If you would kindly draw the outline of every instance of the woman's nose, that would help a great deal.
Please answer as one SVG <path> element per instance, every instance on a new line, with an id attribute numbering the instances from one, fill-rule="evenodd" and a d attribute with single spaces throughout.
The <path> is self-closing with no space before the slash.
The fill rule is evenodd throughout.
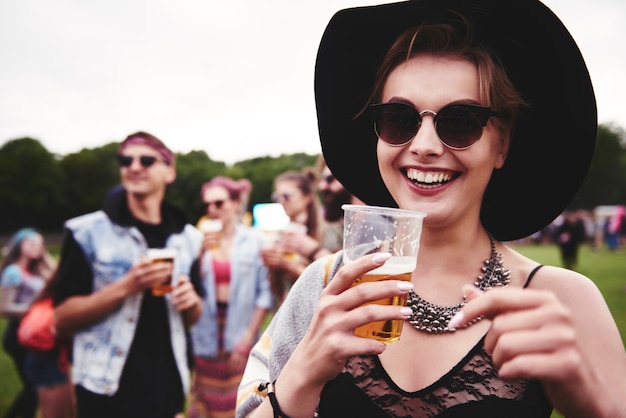
<path id="1" fill-rule="evenodd" d="M 410 142 L 409 147 L 410 151 L 421 156 L 441 155 L 445 151 L 445 147 L 441 142 L 437 133 L 434 119 L 434 115 L 429 112 L 425 112 L 421 113 L 422 119 L 421 125 L 412 141 Z"/>

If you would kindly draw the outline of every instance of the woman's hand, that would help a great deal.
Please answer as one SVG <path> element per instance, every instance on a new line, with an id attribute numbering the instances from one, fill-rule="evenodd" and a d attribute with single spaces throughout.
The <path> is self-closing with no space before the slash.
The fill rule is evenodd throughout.
<path id="1" fill-rule="evenodd" d="M 56 259 L 52 256 L 50 252 L 44 251 L 42 258 L 41 275 L 46 281 L 51 280 L 57 268 L 57 263 Z"/>
<path id="2" fill-rule="evenodd" d="M 263 261 L 265 265 L 269 268 L 282 268 L 285 262 L 282 251 L 278 247 L 274 246 L 272 247 L 268 247 L 260 249 L 260 254 Z"/>
<path id="3" fill-rule="evenodd" d="M 221 232 L 204 232 L 203 235 L 203 239 L 202 244 L 203 248 L 208 249 L 218 249 L 220 246 L 221 236 Z"/>
<path id="4" fill-rule="evenodd" d="M 228 366 L 229 370 L 235 372 L 239 371 L 243 371 L 247 363 L 248 357 L 251 350 L 252 346 L 245 342 L 240 340 L 235 346 L 233 350 L 230 354 L 228 360 Z"/>
<path id="5" fill-rule="evenodd" d="M 492 357 L 500 375 L 505 378 L 532 377 L 543 379 L 558 380 L 567 379 L 577 372 L 580 361 L 580 355 L 577 344 L 576 333 L 569 310 L 558 300 L 553 292 L 541 290 L 513 288 L 493 289 L 483 293 L 471 285 L 463 289 L 469 301 L 458 316 L 450 322 L 450 327 L 462 326 L 472 319 L 482 316 L 493 321 L 485 340 L 485 348 Z"/>
<path id="6" fill-rule="evenodd" d="M 560 301 L 552 291 L 546 290 L 513 288 L 493 289 L 483 293 L 471 285 L 463 288 L 469 302 L 457 316 L 451 320 L 450 327 L 461 327 L 480 315 L 492 322 L 485 339 L 485 348 L 492 357 L 501 377 L 508 379 L 519 378 L 534 378 L 542 381 L 547 394 L 556 409 L 570 417 L 584 417 L 625 416 L 615 414 L 616 409 L 611 409 L 611 384 L 603 380 L 602 374 L 593 364 L 598 361 L 589 350 L 581 347 L 584 343 L 571 310 Z M 624 354 L 620 353 L 615 364 L 617 368 L 624 366 Z M 607 406 L 610 412 L 603 411 Z M 604 385 L 608 390 L 601 390 Z M 604 395 L 606 399 L 600 400 Z"/>
<path id="7" fill-rule="evenodd" d="M 339 374 L 343 368 L 348 357 L 353 355 L 380 354 L 385 350 L 385 344 L 376 340 L 358 337 L 354 335 L 355 328 L 373 321 L 396 319 L 405 319 L 412 313 L 409 307 L 387 306 L 365 303 L 380 299 L 405 294 L 412 288 L 412 283 L 392 280 L 370 283 L 363 283 L 352 287 L 355 280 L 371 270 L 383 264 L 391 255 L 380 253 L 363 257 L 342 267 L 322 292 L 309 329 L 283 369 L 275 386 L 277 393 L 281 400 L 281 408 L 289 415 L 304 415 L 314 410 L 317 397 L 325 383 Z"/>
<path id="8" fill-rule="evenodd" d="M 310 254 L 315 250 L 320 248 L 320 243 L 314 238 L 305 233 L 297 231 L 286 231 L 282 234 L 280 242 L 286 248 L 298 253 L 303 257 L 308 259 Z"/>

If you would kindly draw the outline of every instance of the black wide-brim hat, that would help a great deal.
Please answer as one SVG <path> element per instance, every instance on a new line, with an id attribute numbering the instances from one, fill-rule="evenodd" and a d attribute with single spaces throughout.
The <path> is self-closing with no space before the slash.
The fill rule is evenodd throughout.
<path id="1" fill-rule="evenodd" d="M 408 28 L 416 26 L 432 13 L 447 9 L 457 10 L 474 22 L 476 35 L 488 44 L 500 58 L 511 80 L 530 107 L 524 110 L 513 133 L 509 154 L 503 168 L 494 171 L 484 195 L 481 214 L 483 225 L 497 239 L 506 241 L 527 237 L 548 225 L 566 208 L 580 188 L 591 162 L 597 131 L 597 114 L 594 93 L 586 65 L 577 45 L 558 17 L 541 2 L 534 0 L 416 0 L 341 10 L 330 21 L 321 40 L 315 70 L 315 94 L 320 138 L 325 161 L 338 180 L 351 192 L 369 205 L 397 206 L 385 186 L 378 170 L 376 151 L 377 138 L 367 114 L 354 118 L 363 108 L 372 91 L 377 70 L 394 40 Z"/>

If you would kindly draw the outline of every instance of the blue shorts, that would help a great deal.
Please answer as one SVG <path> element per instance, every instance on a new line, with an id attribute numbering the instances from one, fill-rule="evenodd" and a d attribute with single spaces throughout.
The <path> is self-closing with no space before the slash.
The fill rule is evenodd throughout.
<path id="1" fill-rule="evenodd" d="M 27 381 L 34 387 L 50 387 L 60 385 L 68 382 L 68 371 L 62 369 L 60 362 L 61 351 L 56 348 L 47 352 L 42 352 L 34 350 L 29 350 L 27 354 L 24 366 L 24 371 Z"/>

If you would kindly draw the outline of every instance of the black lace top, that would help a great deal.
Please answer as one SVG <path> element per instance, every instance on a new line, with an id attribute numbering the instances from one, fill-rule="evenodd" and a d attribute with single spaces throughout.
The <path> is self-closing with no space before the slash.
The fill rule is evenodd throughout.
<path id="1" fill-rule="evenodd" d="M 326 385 L 321 395 L 318 411 L 320 418 L 338 417 L 379 418 L 389 417 L 488 418 L 549 418 L 552 412 L 552 406 L 543 392 L 539 381 L 526 379 L 504 380 L 500 378 L 489 354 L 485 351 L 483 337 L 455 367 L 433 384 L 416 392 L 405 392 L 395 384 L 381 364 L 378 356 L 355 356 L 348 359 L 342 373 Z M 527 286 L 535 272 L 534 270 L 525 286 Z"/>
<path id="2" fill-rule="evenodd" d="M 342 373 L 327 384 L 321 397 L 318 411 L 320 418 L 335 417 L 357 417 L 361 418 L 388 417 L 461 417 L 466 418 L 479 417 L 484 418 L 495 417 L 551 417 L 552 406 L 543 393 L 539 381 L 523 379 L 505 381 L 499 378 L 489 355 L 484 351 L 482 339 L 458 365 L 432 385 L 416 392 L 405 392 L 394 383 L 383 368 L 377 356 L 356 356 L 349 359 Z"/>

